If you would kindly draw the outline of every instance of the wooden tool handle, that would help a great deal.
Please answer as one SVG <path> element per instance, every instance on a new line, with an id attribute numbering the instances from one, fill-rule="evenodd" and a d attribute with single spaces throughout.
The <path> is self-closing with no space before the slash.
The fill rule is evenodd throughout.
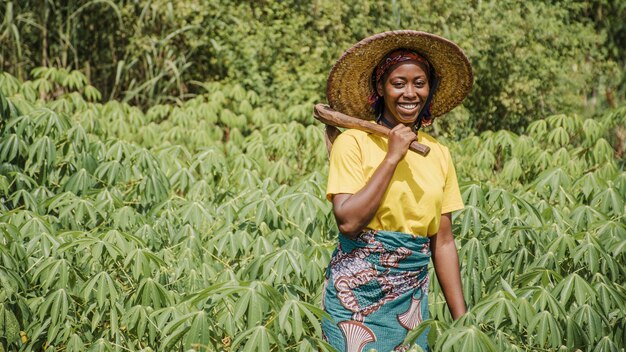
<path id="1" fill-rule="evenodd" d="M 350 128 L 355 129 L 385 137 L 389 137 L 390 130 L 389 128 L 347 115 L 334 110 L 328 106 L 323 104 L 316 104 L 314 108 L 314 117 L 327 125 L 344 128 Z M 431 148 L 416 141 L 410 143 L 409 149 L 423 156 L 427 156 Z"/>

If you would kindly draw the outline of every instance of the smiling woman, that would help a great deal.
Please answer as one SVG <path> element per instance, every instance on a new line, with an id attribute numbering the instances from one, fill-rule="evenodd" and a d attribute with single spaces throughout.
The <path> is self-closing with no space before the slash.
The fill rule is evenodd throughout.
<path id="1" fill-rule="evenodd" d="M 327 269 L 323 305 L 331 318 L 323 321 L 324 338 L 339 351 L 362 351 L 374 348 L 380 351 L 407 351 L 411 346 L 403 342 L 408 332 L 428 318 L 428 266 L 431 256 L 452 316 L 456 319 L 466 312 L 462 293 L 457 251 L 451 229 L 451 212 L 463 208 L 455 171 L 448 149 L 418 129 L 460 103 L 468 92 L 472 81 L 471 69 L 462 51 L 454 44 L 442 38 L 427 33 L 411 31 L 396 31 L 379 34 L 362 41 L 347 51 L 334 66 L 329 77 L 327 95 L 332 107 L 345 114 L 371 119 L 392 129 L 388 139 L 357 130 L 347 130 L 336 138 L 331 151 L 327 192 L 340 233 L 338 245 Z M 430 147 L 431 151 L 426 157 L 408 152 L 409 144 L 415 140 Z M 428 349 L 424 335 L 416 341 L 424 349 Z"/>
<path id="2" fill-rule="evenodd" d="M 400 63 L 388 73 L 384 79 L 377 83 L 377 92 L 384 102 L 384 108 L 381 116 L 388 122 L 390 122 L 391 128 L 399 123 L 408 124 L 414 123 L 417 119 L 418 115 L 424 106 L 428 97 L 430 89 L 429 87 L 427 70 L 415 61 L 406 61 Z"/>

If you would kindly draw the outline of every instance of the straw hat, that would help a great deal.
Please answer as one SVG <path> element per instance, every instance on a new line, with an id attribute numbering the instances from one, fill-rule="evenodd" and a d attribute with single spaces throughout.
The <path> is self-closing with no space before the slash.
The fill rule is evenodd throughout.
<path id="1" fill-rule="evenodd" d="M 463 51 L 454 43 L 444 38 L 429 33 L 410 30 L 396 30 L 377 34 L 364 39 L 350 48 L 340 57 L 331 70 L 327 83 L 327 100 L 332 108 L 347 115 L 368 120 L 375 119 L 374 112 L 368 101 L 368 97 L 374 92 L 371 81 L 372 74 L 375 68 L 385 55 L 394 50 L 402 48 L 414 51 L 426 58 L 434 69 L 439 82 L 438 86 L 433 97 L 430 111 L 433 117 L 445 114 L 461 103 L 470 91 L 473 81 L 473 76 L 470 64 Z"/>

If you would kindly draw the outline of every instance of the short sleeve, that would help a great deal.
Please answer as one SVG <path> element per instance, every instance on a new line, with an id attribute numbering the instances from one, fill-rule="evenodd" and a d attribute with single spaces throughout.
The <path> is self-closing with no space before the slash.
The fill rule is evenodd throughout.
<path id="1" fill-rule="evenodd" d="M 360 147 L 357 140 L 354 136 L 344 132 L 335 139 L 330 155 L 329 173 L 326 196 L 329 201 L 333 195 L 342 193 L 353 194 L 365 186 L 365 179 L 362 168 L 362 160 Z"/>
<path id="2" fill-rule="evenodd" d="M 458 183 L 457 176 L 453 162 L 449 152 L 446 148 L 447 170 L 446 177 L 443 194 L 442 204 L 442 208 L 441 213 L 443 214 L 459 210 L 464 208 L 464 206 L 460 192 Z"/>

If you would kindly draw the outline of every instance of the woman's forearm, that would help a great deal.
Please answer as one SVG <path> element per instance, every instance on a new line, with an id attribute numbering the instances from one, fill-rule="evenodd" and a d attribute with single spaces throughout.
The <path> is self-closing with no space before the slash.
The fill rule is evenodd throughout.
<path id="1" fill-rule="evenodd" d="M 440 229 L 436 235 L 431 237 L 431 247 L 433 263 L 437 277 L 453 319 L 457 319 L 466 313 L 466 307 L 463 295 L 458 254 L 451 230 L 451 218 L 449 213 L 442 215 Z"/>
<path id="2" fill-rule="evenodd" d="M 351 238 L 355 238 L 367 225 L 371 221 L 379 207 L 397 166 L 398 162 L 391 158 L 385 158 L 375 171 L 370 179 L 363 188 L 354 194 L 338 194 L 333 197 L 333 210 L 338 226 L 340 232 L 345 235 Z"/>

